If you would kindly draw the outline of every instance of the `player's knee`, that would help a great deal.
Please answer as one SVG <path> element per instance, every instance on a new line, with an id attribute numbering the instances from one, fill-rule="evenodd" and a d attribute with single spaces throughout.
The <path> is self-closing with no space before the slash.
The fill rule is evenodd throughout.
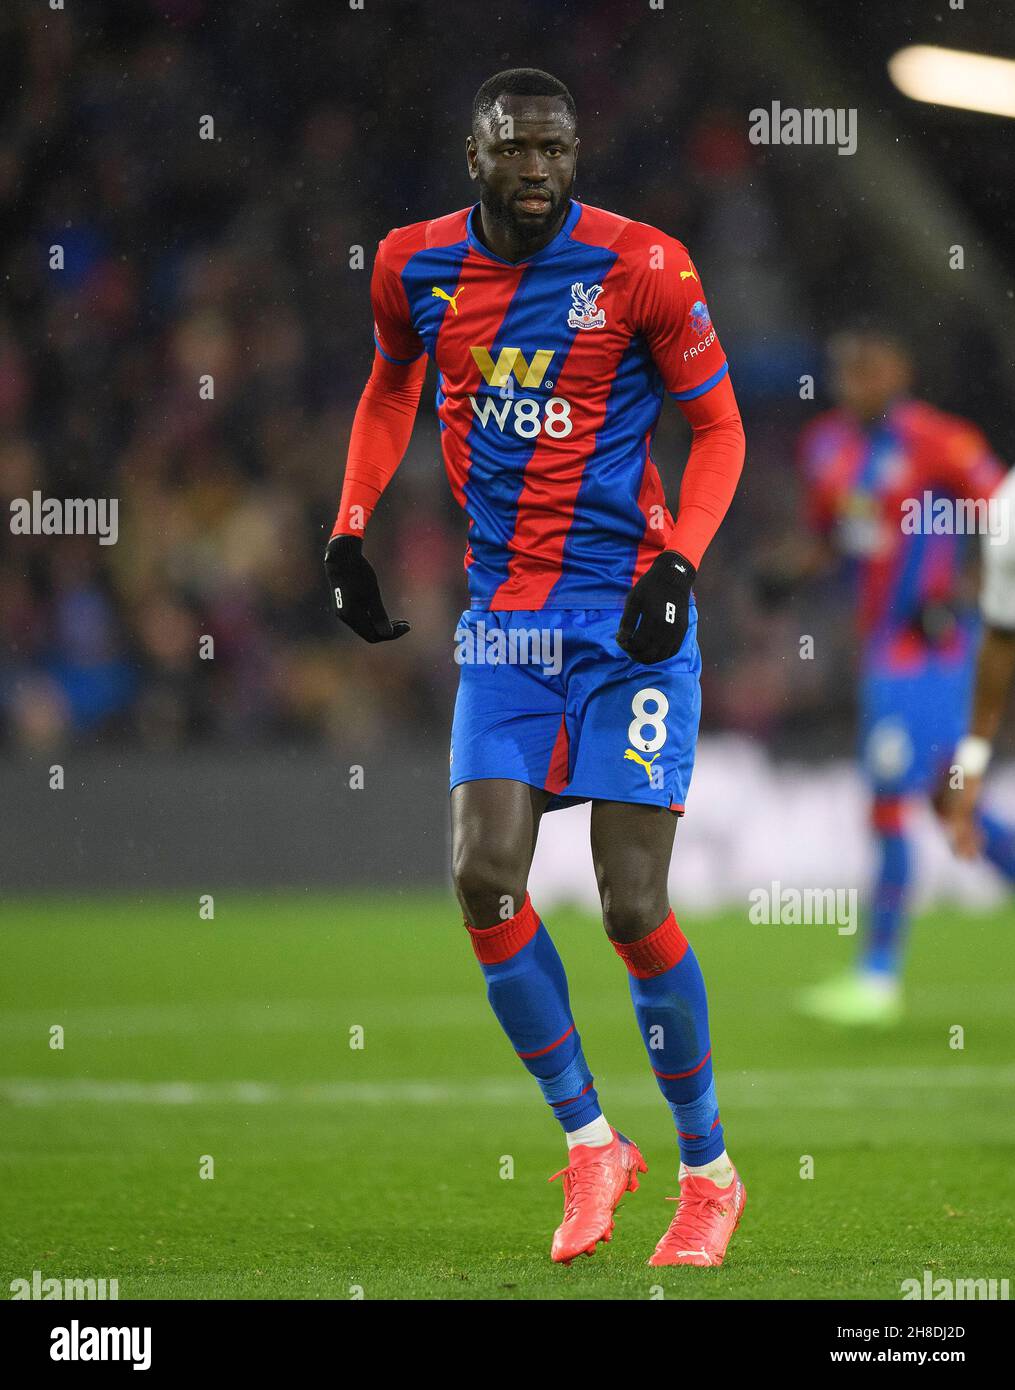
<path id="1" fill-rule="evenodd" d="M 641 940 L 659 927 L 669 913 L 666 891 L 654 885 L 646 885 L 635 888 L 628 888 L 619 893 L 606 889 L 603 894 L 603 920 L 606 931 L 611 940 L 623 943 L 629 943 Z"/>
<path id="2" fill-rule="evenodd" d="M 490 846 L 472 846 L 465 844 L 456 847 L 453 863 L 453 879 L 456 893 L 470 926 L 486 927 L 514 916 L 523 907 L 526 891 L 526 869 L 520 858 L 509 853 L 497 852 Z"/>

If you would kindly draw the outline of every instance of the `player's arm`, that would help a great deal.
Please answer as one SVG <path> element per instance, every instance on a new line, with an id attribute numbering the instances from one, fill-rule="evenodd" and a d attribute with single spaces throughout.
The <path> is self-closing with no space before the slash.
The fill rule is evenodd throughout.
<path id="1" fill-rule="evenodd" d="M 980 430 L 968 422 L 948 416 L 949 426 L 938 431 L 938 444 L 934 466 L 935 480 L 941 487 L 952 491 L 957 497 L 985 501 L 996 493 L 1005 480 L 1005 468 L 991 449 L 987 440 Z"/>
<path id="2" fill-rule="evenodd" d="M 745 435 L 724 355 L 704 303 L 697 274 L 682 248 L 670 253 L 668 267 L 646 271 L 643 282 L 642 327 L 659 372 L 692 427 L 692 442 L 681 485 L 678 513 L 663 550 L 629 593 L 616 639 L 634 659 L 653 665 L 674 656 L 681 646 L 688 627 L 691 589 L 704 553 L 727 512 L 741 474 L 745 455 Z"/>
<path id="3" fill-rule="evenodd" d="M 988 758 L 1002 719 L 1015 676 L 1015 627 L 1003 628 L 988 626 L 985 630 L 978 657 L 975 694 L 969 732 L 963 743 L 973 739 L 986 745 L 985 752 Z"/>
<path id="4" fill-rule="evenodd" d="M 702 394 L 677 402 L 692 430 L 692 441 L 680 488 L 677 516 L 667 541 L 667 550 L 673 550 L 690 560 L 696 569 L 728 510 L 741 475 L 745 456 L 745 433 L 731 381 L 727 370 L 719 381 Z"/>
<path id="5" fill-rule="evenodd" d="M 336 615 L 369 643 L 394 639 L 410 631 L 408 622 L 390 620 L 384 606 L 374 570 L 363 554 L 363 534 L 373 511 L 404 456 L 409 443 L 427 366 L 422 346 L 410 322 L 403 287 L 385 259 L 383 242 L 375 262 L 371 288 L 377 347 L 371 374 L 359 401 L 352 429 L 339 509 L 325 555 L 325 569 Z"/>
<path id="6" fill-rule="evenodd" d="M 989 518 L 992 496 L 1000 488 L 1006 473 L 980 430 L 970 423 L 956 417 L 945 416 L 934 430 L 929 449 L 932 453 L 931 474 L 927 481 L 930 487 L 953 493 L 956 498 L 971 501 L 977 510 L 984 507 Z M 937 640 L 942 630 L 949 631 L 954 627 L 955 615 L 952 605 L 932 600 L 923 606 L 919 614 L 919 622 L 924 632 L 931 641 Z"/>
<path id="7" fill-rule="evenodd" d="M 1010 487 L 1005 485 L 995 500 L 1003 510 L 1004 538 L 989 533 L 982 538 L 982 566 L 980 607 L 985 626 L 978 657 L 970 727 L 954 752 L 953 766 L 961 771 L 961 777 L 950 778 L 937 803 L 956 851 L 961 857 L 972 858 L 980 851 L 980 837 L 975 818 L 983 781 L 1015 678 L 1015 534 L 1012 530 Z"/>

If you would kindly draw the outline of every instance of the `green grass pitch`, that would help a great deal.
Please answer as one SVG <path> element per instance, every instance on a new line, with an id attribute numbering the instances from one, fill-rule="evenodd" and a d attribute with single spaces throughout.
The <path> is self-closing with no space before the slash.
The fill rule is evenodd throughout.
<path id="1" fill-rule="evenodd" d="M 906 1022 L 891 1034 L 840 1034 L 797 1019 L 789 1006 L 795 988 L 847 963 L 855 942 L 825 926 L 750 926 L 745 914 L 681 919 L 708 979 L 719 1097 L 730 1150 L 748 1184 L 748 1209 L 722 1270 L 651 1270 L 644 1264 L 673 1212 L 676 1158 L 671 1119 L 648 1071 L 620 963 L 595 920 L 570 910 L 547 915 L 569 973 L 575 1014 L 608 1118 L 640 1143 L 651 1168 L 639 1192 L 623 1199 L 612 1244 L 564 1269 L 547 1256 L 562 1197 L 546 1178 L 564 1163 L 561 1134 L 492 1018 L 459 914 L 439 895 L 221 894 L 212 921 L 199 920 L 197 897 L 8 901 L 2 913 L 0 1254 L 5 1298 L 12 1278 L 117 1278 L 123 1298 L 363 1298 L 520 1299 L 782 1298 L 898 1298 L 904 1278 L 1011 1276 L 1015 1187 L 1015 1070 L 1010 1019 L 1015 966 L 1015 910 L 980 915 L 940 909 L 915 924 Z M 52 1026 L 65 1029 L 62 1051 L 49 1046 Z M 964 1028 L 964 1048 L 948 1046 L 952 1026 Z M 214 1159 L 214 1178 L 200 1178 L 203 1155 Z M 803 1155 L 813 1157 L 814 1178 L 800 1178 Z"/>

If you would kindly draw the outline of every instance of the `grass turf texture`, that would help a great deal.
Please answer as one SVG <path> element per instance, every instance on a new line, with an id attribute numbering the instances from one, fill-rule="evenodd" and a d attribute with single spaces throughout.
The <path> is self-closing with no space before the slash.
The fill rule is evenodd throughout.
<path id="1" fill-rule="evenodd" d="M 916 923 L 906 1021 L 893 1033 L 844 1034 L 799 1020 L 789 1006 L 794 989 L 846 964 L 855 942 L 824 926 L 749 926 L 745 914 L 681 920 L 707 975 L 721 1110 L 731 1151 L 748 1185 L 748 1209 L 722 1270 L 649 1270 L 644 1263 L 672 1215 L 676 1157 L 671 1117 L 649 1073 L 627 993 L 626 973 L 594 920 L 569 910 L 547 915 L 568 970 L 577 1021 L 608 1117 L 641 1145 L 651 1168 L 639 1192 L 623 1199 L 612 1244 L 564 1269 L 547 1256 L 563 1197 L 545 1179 L 563 1163 L 561 1134 L 487 1009 L 480 975 L 454 906 L 436 896 L 221 895 L 212 922 L 199 921 L 196 899 L 9 900 L 3 912 L 0 1252 L 3 1296 L 13 1278 L 118 1277 L 121 1298 L 343 1298 L 486 1298 L 648 1299 L 661 1286 L 667 1298 L 899 1298 L 903 1278 L 1010 1276 L 1015 1188 L 1010 1001 L 1015 971 L 1015 911 L 980 916 L 942 910 Z M 214 1157 L 214 1180 L 198 1178 L 202 1155 Z M 64 1050 L 49 1048 L 50 1027 L 65 1028 Z M 965 1048 L 949 1048 L 949 1028 L 964 1027 Z M 802 1155 L 814 1157 L 814 1180 L 800 1178 Z M 364 1028 L 364 1048 L 349 1047 L 353 1026 Z"/>

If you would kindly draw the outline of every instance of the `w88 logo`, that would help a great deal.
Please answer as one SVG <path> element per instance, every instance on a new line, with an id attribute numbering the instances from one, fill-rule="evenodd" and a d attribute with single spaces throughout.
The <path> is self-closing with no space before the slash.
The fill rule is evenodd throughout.
<path id="1" fill-rule="evenodd" d="M 471 394 L 469 398 L 474 413 L 485 430 L 492 418 L 501 431 L 510 430 L 523 439 L 531 439 L 542 433 L 554 438 L 565 438 L 572 432 L 571 403 L 560 397 L 549 397 L 543 406 L 537 399 L 529 398 L 499 400 L 488 396 L 479 401 Z"/>

